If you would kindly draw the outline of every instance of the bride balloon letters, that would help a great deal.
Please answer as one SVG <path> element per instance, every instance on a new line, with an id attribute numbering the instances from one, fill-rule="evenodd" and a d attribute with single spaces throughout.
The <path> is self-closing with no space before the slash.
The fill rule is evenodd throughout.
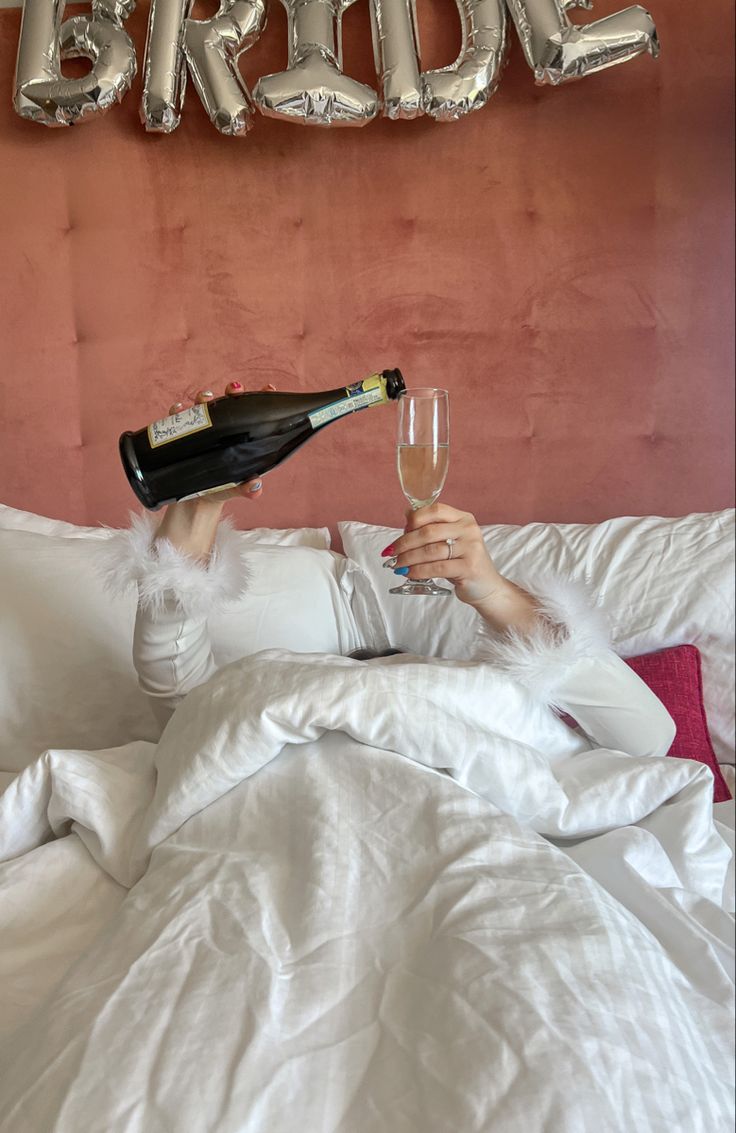
<path id="1" fill-rule="evenodd" d="M 341 35 L 342 17 L 354 0 L 282 0 L 288 15 L 288 65 L 283 71 L 261 77 L 250 93 L 238 68 L 238 58 L 259 38 L 266 21 L 266 0 L 222 0 L 216 16 L 201 20 L 190 18 L 192 0 L 152 0 L 142 75 L 141 120 L 148 131 L 170 133 L 180 124 L 188 71 L 213 125 L 223 134 L 242 137 L 252 126 L 255 112 L 308 125 L 361 127 L 379 115 L 394 119 L 411 119 L 424 114 L 441 121 L 452 121 L 486 105 L 497 87 L 508 47 L 507 7 L 536 83 L 557 85 L 621 63 L 645 52 L 656 57 L 660 49 L 652 16 L 638 4 L 584 25 L 571 22 L 569 8 L 591 6 L 591 0 L 456 0 L 462 35 L 460 55 L 443 69 L 421 71 L 415 0 L 369 0 L 378 91 L 343 72 Z M 16 68 L 14 106 L 19 116 L 47 126 L 67 126 L 95 118 L 120 101 L 131 87 L 137 68 L 134 45 L 124 26 L 136 0 L 92 0 L 91 14 L 63 21 L 65 0 L 25 0 Z M 63 77 L 61 59 L 82 56 L 92 61 L 91 72 L 80 78 Z"/>

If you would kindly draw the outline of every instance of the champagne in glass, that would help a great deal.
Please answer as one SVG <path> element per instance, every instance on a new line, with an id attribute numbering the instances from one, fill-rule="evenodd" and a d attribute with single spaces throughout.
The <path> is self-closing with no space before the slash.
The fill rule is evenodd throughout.
<path id="1" fill-rule="evenodd" d="M 399 479 L 405 496 L 414 510 L 435 502 L 443 489 L 449 465 L 449 406 L 447 390 L 427 388 L 406 390 L 399 396 L 399 431 L 397 457 Z M 429 579 L 405 580 L 403 585 L 391 589 L 390 593 L 405 595 L 440 595 L 451 594 L 452 590 Z"/>
<path id="2" fill-rule="evenodd" d="M 449 444 L 443 444 L 438 446 L 417 444 L 400 444 L 398 446 L 398 469 L 401 486 L 404 494 L 414 509 L 430 505 L 438 498 L 444 485 L 447 473 L 449 460 Z"/>

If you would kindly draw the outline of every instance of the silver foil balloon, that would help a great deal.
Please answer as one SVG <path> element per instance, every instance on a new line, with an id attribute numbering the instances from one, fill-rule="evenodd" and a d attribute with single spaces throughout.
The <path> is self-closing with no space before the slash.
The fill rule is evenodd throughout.
<path id="1" fill-rule="evenodd" d="M 93 0 L 92 5 L 93 12 L 95 16 L 112 20 L 119 23 L 123 22 L 131 15 L 135 8 L 136 4 L 136 0 Z"/>
<path id="2" fill-rule="evenodd" d="M 438 120 L 451 121 L 485 105 L 497 88 L 506 56 L 507 42 L 507 24 L 504 0 L 456 0 L 462 27 L 462 44 L 458 59 L 451 66 L 423 73 L 423 102 L 426 113 Z"/>
<path id="3" fill-rule="evenodd" d="M 264 115 L 298 121 L 305 124 L 327 126 L 361 126 L 374 118 L 378 109 L 378 97 L 374 89 L 342 74 L 341 17 L 354 0 L 282 0 L 288 14 L 288 70 L 262 77 L 254 86 L 253 100 Z"/>
<path id="4" fill-rule="evenodd" d="M 116 105 L 130 88 L 136 73 L 135 45 L 120 24 L 134 7 L 134 0 L 109 0 L 93 4 L 92 17 L 78 16 L 62 23 L 66 0 L 25 0 L 22 19 L 15 79 L 14 107 L 19 116 L 50 126 L 66 126 L 88 120 Z M 61 59 L 81 56 L 90 59 L 93 65 L 89 73 L 79 78 L 65 79 L 61 72 Z"/>
<path id="5" fill-rule="evenodd" d="M 209 20 L 186 20 L 184 34 L 184 50 L 193 81 L 212 123 L 223 133 L 229 135 L 242 135 L 252 126 L 253 107 L 250 95 L 237 67 L 237 58 L 256 41 L 265 23 L 265 0 L 223 0 L 218 13 Z"/>
<path id="6" fill-rule="evenodd" d="M 186 62 L 183 50 L 184 23 L 190 11 L 193 0 L 151 0 L 147 37 L 144 60 L 143 89 L 140 107 L 140 117 L 147 131 L 171 133 L 180 123 L 186 80 Z"/>
<path id="7" fill-rule="evenodd" d="M 507 0 L 527 61 L 534 71 L 536 82 L 556 85 L 626 61 L 646 51 L 655 58 L 659 53 L 659 44 L 652 16 L 643 8 L 636 5 L 586 25 L 574 25 L 568 20 L 566 0 Z"/>
<path id="8" fill-rule="evenodd" d="M 372 32 L 376 70 L 380 78 L 382 97 L 382 114 L 391 119 L 412 119 L 423 113 L 422 98 L 422 84 L 419 61 L 417 24 L 414 0 L 370 0 Z"/>

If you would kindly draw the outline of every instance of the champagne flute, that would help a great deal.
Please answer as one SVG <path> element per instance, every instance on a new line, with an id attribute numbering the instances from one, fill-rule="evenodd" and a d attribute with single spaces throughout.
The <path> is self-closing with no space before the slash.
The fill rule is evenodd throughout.
<path id="1" fill-rule="evenodd" d="M 399 477 L 402 489 L 413 510 L 433 503 L 439 496 L 445 483 L 449 462 L 449 403 L 447 390 L 431 388 L 416 388 L 403 391 L 399 398 L 399 428 L 397 458 Z M 452 589 L 439 585 L 432 579 L 407 579 L 402 585 L 391 589 L 389 593 L 403 595 L 445 595 L 453 593 Z"/>

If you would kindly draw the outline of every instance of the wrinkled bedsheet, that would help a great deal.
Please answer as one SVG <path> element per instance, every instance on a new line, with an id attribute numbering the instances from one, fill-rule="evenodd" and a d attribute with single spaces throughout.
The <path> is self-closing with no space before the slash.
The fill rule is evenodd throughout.
<path id="1" fill-rule="evenodd" d="M 157 745 L 139 742 L 103 752 L 50 751 L 32 765 L 0 796 L 0 912 L 4 949 L 38 948 L 38 988 L 15 990 L 13 1019 L 0 1021 L 1 1133 L 521 1133 L 581 1133 L 637 1130 L 725 1133 L 733 1120 L 733 857 L 726 829 L 713 822 L 710 773 L 695 762 L 583 750 L 573 732 L 489 666 L 400 657 L 369 663 L 272 651 L 231 664 L 183 700 Z M 59 960 L 31 934 L 58 923 Z"/>

